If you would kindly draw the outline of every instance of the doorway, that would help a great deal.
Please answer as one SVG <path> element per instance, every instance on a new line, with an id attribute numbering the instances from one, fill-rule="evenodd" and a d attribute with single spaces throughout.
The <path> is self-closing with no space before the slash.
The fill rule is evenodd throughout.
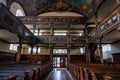
<path id="1" fill-rule="evenodd" d="M 67 66 L 67 57 L 63 56 L 54 56 L 53 59 L 53 67 L 56 68 L 66 68 Z"/>

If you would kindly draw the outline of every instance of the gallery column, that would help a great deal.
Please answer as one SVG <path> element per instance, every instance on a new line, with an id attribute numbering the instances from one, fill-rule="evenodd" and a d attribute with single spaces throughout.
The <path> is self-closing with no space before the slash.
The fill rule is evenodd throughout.
<path id="1" fill-rule="evenodd" d="M 99 46 L 98 47 L 100 58 L 101 63 L 104 63 L 103 58 L 102 45 L 102 38 L 100 38 L 99 41 Z"/>
<path id="2" fill-rule="evenodd" d="M 21 58 L 21 54 L 22 46 L 22 40 L 20 36 L 19 39 L 19 45 L 17 49 L 16 58 L 16 62 L 20 62 Z"/>

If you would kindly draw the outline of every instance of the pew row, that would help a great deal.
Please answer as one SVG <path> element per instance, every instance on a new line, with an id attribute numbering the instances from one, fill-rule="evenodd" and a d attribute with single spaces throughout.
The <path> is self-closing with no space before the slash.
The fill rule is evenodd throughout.
<path id="1" fill-rule="evenodd" d="M 44 80 L 47 75 L 51 72 L 52 68 L 52 64 L 51 63 L 43 64 L 36 64 L 38 63 L 34 64 L 28 63 L 30 64 L 18 64 L 6 65 L 0 66 L 0 80 Z"/>
<path id="2" fill-rule="evenodd" d="M 99 64 L 76 64 L 72 63 L 71 65 L 69 62 L 68 67 L 68 69 L 74 79 L 75 80 L 120 80 L 120 66 L 109 65 Z"/>

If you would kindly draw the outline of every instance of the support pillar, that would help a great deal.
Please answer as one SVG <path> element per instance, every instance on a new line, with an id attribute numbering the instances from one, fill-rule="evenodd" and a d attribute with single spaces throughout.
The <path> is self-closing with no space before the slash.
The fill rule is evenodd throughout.
<path id="1" fill-rule="evenodd" d="M 20 62 L 21 58 L 21 53 L 22 47 L 23 46 L 19 45 L 17 51 L 16 58 L 16 62 Z"/>
<path id="2" fill-rule="evenodd" d="M 102 38 L 100 38 L 99 41 L 99 47 L 98 47 L 100 58 L 101 64 L 104 63 L 103 59 L 103 55 L 101 42 L 102 42 Z"/>
<path id="3" fill-rule="evenodd" d="M 50 62 L 53 62 L 53 48 L 51 48 L 50 51 Z"/>
<path id="4" fill-rule="evenodd" d="M 86 58 L 86 62 L 89 63 L 91 62 L 91 56 L 90 49 L 87 47 L 85 47 Z"/>
<path id="5" fill-rule="evenodd" d="M 31 46 L 31 55 L 33 55 L 33 46 Z"/>
<path id="6" fill-rule="evenodd" d="M 91 54 L 89 50 L 88 49 L 88 54 L 87 52 L 88 58 L 88 63 L 91 63 Z"/>
<path id="7" fill-rule="evenodd" d="M 36 46 L 36 55 L 38 55 L 38 48 L 40 47 Z"/>
<path id="8" fill-rule="evenodd" d="M 70 61 L 70 49 L 68 47 L 67 52 L 67 60 L 69 64 Z"/>
<path id="9" fill-rule="evenodd" d="M 17 49 L 16 58 L 16 62 L 20 62 L 21 58 L 21 54 L 22 46 L 22 41 L 20 36 L 19 39 L 19 45 Z"/>

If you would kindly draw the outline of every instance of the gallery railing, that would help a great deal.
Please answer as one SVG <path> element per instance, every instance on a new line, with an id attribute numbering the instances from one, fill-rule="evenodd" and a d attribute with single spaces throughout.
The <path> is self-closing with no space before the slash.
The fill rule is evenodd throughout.
<path id="1" fill-rule="evenodd" d="M 23 38 L 28 42 L 30 43 L 34 41 L 37 42 L 35 41 L 39 42 L 40 40 L 35 36 L 33 34 L 18 18 L 15 18 L 17 17 L 13 15 L 6 6 L 3 5 L 5 4 L 0 3 L 0 25 L 2 26 L 6 29 L 13 33 L 14 33 Z"/>
<path id="2" fill-rule="evenodd" d="M 85 37 L 83 36 L 65 36 L 56 35 L 52 36 L 40 36 L 41 42 L 44 43 L 85 43 L 86 41 L 85 42 Z"/>
<path id="3" fill-rule="evenodd" d="M 113 30 L 118 28 L 120 24 L 120 19 L 119 21 L 120 17 L 120 5 L 118 6 L 107 16 L 100 22 L 92 32 L 88 35 L 89 39 L 89 41 L 93 41 L 94 39 L 99 38 L 112 31 Z"/>

